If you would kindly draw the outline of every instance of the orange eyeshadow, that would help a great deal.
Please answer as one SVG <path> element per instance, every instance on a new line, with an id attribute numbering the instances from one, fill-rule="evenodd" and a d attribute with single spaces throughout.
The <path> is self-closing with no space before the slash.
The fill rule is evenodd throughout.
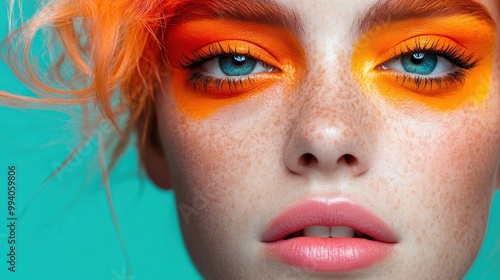
<path id="1" fill-rule="evenodd" d="M 293 88 L 297 83 L 305 69 L 305 55 L 298 40 L 295 36 L 284 29 L 256 24 L 236 21 L 205 19 L 200 19 L 174 25 L 167 30 L 167 41 L 168 59 L 171 65 L 170 78 L 173 91 L 179 111 L 192 118 L 198 119 L 207 117 L 217 110 L 244 100 L 275 86 L 286 92 Z M 215 48 L 223 49 L 225 53 L 244 55 L 249 55 L 265 64 L 273 67 L 274 71 L 251 74 L 247 77 L 217 77 L 221 78 L 238 79 L 236 83 L 208 83 L 198 86 L 193 86 L 189 81 L 193 73 L 210 75 L 199 69 L 187 69 L 178 64 L 187 58 L 191 60 L 199 53 L 206 53 Z"/>
<path id="2" fill-rule="evenodd" d="M 486 23 L 470 16 L 451 16 L 440 18 L 431 18 L 403 21 L 382 26 L 376 26 L 364 34 L 355 45 L 351 63 L 351 67 L 354 75 L 366 93 L 378 95 L 395 104 L 402 104 L 412 100 L 425 104 L 430 108 L 443 111 L 454 109 L 467 102 L 478 105 L 488 95 L 490 87 L 494 46 L 494 29 Z M 428 46 L 431 42 L 441 49 L 456 49 L 464 57 L 470 57 L 477 58 L 478 62 L 474 67 L 468 70 L 463 69 L 465 74 L 463 80 L 453 85 L 446 83 L 427 83 L 416 84 L 414 80 L 402 77 L 417 74 L 403 73 L 393 69 L 381 69 L 381 65 L 418 46 Z M 444 77 L 448 73 L 436 74 Z"/>

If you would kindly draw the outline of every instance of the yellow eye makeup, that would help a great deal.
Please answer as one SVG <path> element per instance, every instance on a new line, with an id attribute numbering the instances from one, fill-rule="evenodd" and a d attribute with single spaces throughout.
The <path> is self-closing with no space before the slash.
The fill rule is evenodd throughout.
<path id="1" fill-rule="evenodd" d="M 193 118 L 204 118 L 220 108 L 239 102 L 256 94 L 260 93 L 273 86 L 277 86 L 281 89 L 286 88 L 293 88 L 304 69 L 305 63 L 304 53 L 296 37 L 283 29 L 244 22 L 205 19 L 178 24 L 169 29 L 167 33 L 167 46 L 171 80 L 175 97 L 180 111 Z"/>
<path id="2" fill-rule="evenodd" d="M 494 29 L 488 24 L 470 16 L 454 16 L 450 17 L 410 20 L 374 27 L 370 30 L 356 43 L 352 58 L 351 67 L 354 75 L 367 93 L 379 94 L 388 100 L 398 103 L 414 100 L 438 110 L 447 110 L 454 109 L 468 101 L 477 104 L 485 98 L 489 91 L 492 67 L 492 60 L 494 48 Z"/>

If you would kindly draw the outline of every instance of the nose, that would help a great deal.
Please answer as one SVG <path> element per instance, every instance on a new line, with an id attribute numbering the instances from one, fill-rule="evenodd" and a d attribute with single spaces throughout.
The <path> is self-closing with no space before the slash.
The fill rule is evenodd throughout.
<path id="1" fill-rule="evenodd" d="M 322 173 L 345 172 L 354 177 L 361 176 L 369 170 L 372 160 L 372 152 L 376 144 L 373 129 L 375 122 L 369 115 L 364 98 L 356 93 L 344 95 L 340 97 L 330 93 L 317 93 L 301 105 L 294 117 L 295 119 L 291 128 L 284 155 L 286 167 L 292 172 L 301 175 L 309 175 L 313 173 Z"/>

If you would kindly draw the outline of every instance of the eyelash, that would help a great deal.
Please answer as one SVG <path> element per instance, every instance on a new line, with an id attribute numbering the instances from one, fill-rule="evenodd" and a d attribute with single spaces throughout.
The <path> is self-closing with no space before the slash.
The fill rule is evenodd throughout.
<path id="1" fill-rule="evenodd" d="M 178 63 L 178 65 L 181 69 L 193 71 L 197 69 L 210 60 L 227 56 L 244 56 L 256 60 L 263 65 L 277 69 L 276 67 L 270 66 L 251 53 L 250 48 L 244 53 L 231 48 L 231 46 L 227 46 L 227 51 L 219 42 L 218 44 L 209 46 L 207 50 L 201 50 L 194 52 L 192 52 L 190 56 L 184 54 Z M 244 88 L 244 83 L 248 83 L 255 86 L 255 82 L 250 75 L 240 77 L 220 78 L 203 74 L 199 72 L 193 72 L 188 76 L 187 81 L 192 87 L 195 90 L 201 87 L 204 92 L 208 91 L 209 86 L 215 87 L 215 91 L 223 91 L 223 89 L 228 89 L 230 94 L 232 94 L 233 90 L 238 91 L 238 88 Z"/>
<path id="2" fill-rule="evenodd" d="M 452 63 L 455 66 L 459 68 L 457 71 L 450 73 L 445 76 L 429 77 L 414 75 L 399 72 L 396 75 L 396 81 L 402 80 L 401 85 L 404 86 L 407 81 L 412 82 L 418 91 L 428 89 L 432 91 L 434 84 L 440 89 L 452 89 L 457 88 L 459 84 L 463 86 L 467 75 L 466 71 L 475 68 L 482 58 L 475 58 L 475 53 L 467 54 L 465 50 L 456 45 L 446 44 L 441 44 L 440 40 L 432 40 L 425 42 L 416 38 L 415 43 L 413 48 L 406 44 L 404 49 L 394 50 L 394 57 L 389 61 L 399 60 L 405 56 L 417 53 L 423 53 L 429 55 L 433 55 L 440 56 Z"/>

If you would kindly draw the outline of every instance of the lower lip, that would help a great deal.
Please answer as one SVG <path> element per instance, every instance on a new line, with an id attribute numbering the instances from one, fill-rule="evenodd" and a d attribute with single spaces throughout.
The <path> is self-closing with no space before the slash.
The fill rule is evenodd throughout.
<path id="1" fill-rule="evenodd" d="M 359 238 L 332 238 L 310 237 L 297 237 L 292 239 L 270 242 L 266 244 L 266 250 L 280 259 L 281 261 L 306 270 L 324 272 L 347 272 L 369 267 L 383 260 L 390 255 L 393 249 L 393 244 Z"/>

